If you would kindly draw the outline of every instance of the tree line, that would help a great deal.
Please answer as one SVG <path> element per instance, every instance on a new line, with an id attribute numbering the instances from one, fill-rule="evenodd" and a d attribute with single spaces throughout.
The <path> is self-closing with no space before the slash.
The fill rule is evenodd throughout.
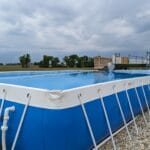
<path id="1" fill-rule="evenodd" d="M 44 68 L 53 67 L 68 67 L 72 68 L 79 67 L 77 68 L 88 67 L 93 67 L 94 65 L 94 59 L 93 57 L 85 56 L 79 56 L 75 54 L 71 54 L 73 55 L 66 56 L 61 60 L 57 57 L 45 55 L 44 54 L 42 60 L 38 62 L 35 62 L 34 65 L 38 65 L 40 67 L 46 67 Z M 19 59 L 20 63 L 23 68 L 27 68 L 30 67 L 31 62 L 31 58 L 30 54 L 26 54 L 24 55 L 19 57 Z"/>

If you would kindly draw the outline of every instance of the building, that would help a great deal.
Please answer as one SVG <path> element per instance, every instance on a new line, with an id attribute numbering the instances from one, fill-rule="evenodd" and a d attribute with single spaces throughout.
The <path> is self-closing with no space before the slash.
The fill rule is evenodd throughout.
<path id="1" fill-rule="evenodd" d="M 94 58 L 94 69 L 105 69 L 103 68 L 107 67 L 108 63 L 110 62 L 114 65 L 116 69 L 123 69 L 127 68 L 125 69 L 132 67 L 150 67 L 150 51 L 147 51 L 146 56 L 133 56 L 129 55 L 128 57 L 122 56 L 121 57 L 120 53 L 114 53 L 116 54 L 112 55 L 112 58 L 109 58 L 98 56 Z"/>
<path id="2" fill-rule="evenodd" d="M 129 58 L 127 57 L 122 57 L 121 60 L 121 64 L 129 64 Z"/>
<path id="3" fill-rule="evenodd" d="M 129 55 L 129 64 L 147 64 L 147 59 L 144 57 L 137 56 L 133 56 Z"/>
<path id="4" fill-rule="evenodd" d="M 94 58 L 94 69 L 100 69 L 100 70 L 105 68 L 106 66 L 107 68 L 107 64 L 110 62 L 112 62 L 112 60 L 113 59 L 104 57 L 98 56 Z"/>
<path id="5" fill-rule="evenodd" d="M 127 57 L 123 57 L 118 53 L 117 53 L 113 55 L 112 58 L 112 63 L 115 64 L 129 64 L 129 58 Z"/>

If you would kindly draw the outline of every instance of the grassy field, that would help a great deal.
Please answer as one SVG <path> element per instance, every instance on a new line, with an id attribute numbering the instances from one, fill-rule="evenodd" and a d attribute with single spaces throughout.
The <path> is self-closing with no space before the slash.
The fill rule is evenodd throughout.
<path id="1" fill-rule="evenodd" d="M 3 71 L 49 71 L 53 70 L 51 71 L 56 70 L 93 70 L 93 68 L 43 68 L 36 66 L 32 66 L 28 68 L 22 68 L 21 65 L 2 65 L 1 67 L 0 65 L 0 69 L 1 73 Z"/>

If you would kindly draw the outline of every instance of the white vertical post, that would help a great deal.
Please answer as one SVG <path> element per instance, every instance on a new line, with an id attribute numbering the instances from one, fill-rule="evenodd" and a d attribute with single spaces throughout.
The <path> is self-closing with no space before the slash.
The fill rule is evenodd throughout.
<path id="1" fill-rule="evenodd" d="M 15 137 L 12 145 L 11 150 L 14 150 L 18 139 L 21 128 L 26 114 L 27 110 L 29 104 L 31 99 L 31 96 L 28 92 L 27 97 L 27 101 L 24 108 L 21 118 L 21 119 L 19 123 L 19 124 Z"/>
<path id="2" fill-rule="evenodd" d="M 142 92 L 143 90 L 144 97 L 146 104 L 149 115 L 150 117 L 150 110 L 147 97 L 146 98 L 146 93 L 144 88 L 143 79 L 142 82 Z"/>
<path id="3" fill-rule="evenodd" d="M 98 93 L 100 101 L 101 101 L 102 107 L 104 111 L 104 113 L 106 120 L 108 128 L 111 138 L 114 150 L 117 150 L 115 142 L 113 135 L 113 134 L 110 123 L 109 119 L 106 108 L 105 106 L 103 96 L 102 98 L 100 91 L 102 90 L 98 89 Z"/>
<path id="4" fill-rule="evenodd" d="M 140 97 L 137 90 L 137 87 L 133 88 L 135 89 L 136 94 L 138 101 L 138 102 L 140 106 L 141 111 L 144 119 L 145 124 L 147 125 L 148 122 L 147 122 L 144 112 L 141 101 Z"/>
<path id="5" fill-rule="evenodd" d="M 131 104 L 130 99 L 127 88 L 127 84 L 125 82 L 125 87 L 126 91 L 125 89 L 126 93 L 126 94 L 129 106 L 131 113 L 131 114 L 135 128 L 137 135 L 139 133 L 138 130 L 138 129 L 135 119 L 135 115 L 133 111 L 132 105 Z M 128 83 L 128 85 L 129 87 L 131 83 Z"/>
<path id="6" fill-rule="evenodd" d="M 123 122 L 127 132 L 129 138 L 131 141 L 131 137 L 127 124 L 124 113 L 123 114 L 123 110 L 121 104 L 119 100 L 119 97 L 117 91 L 115 89 L 116 86 L 114 84 L 113 88 L 114 92 L 117 102 L 117 104 L 118 104 L 121 115 Z"/>
<path id="7" fill-rule="evenodd" d="M 80 103 L 84 116 L 89 130 L 91 138 L 92 138 L 92 140 L 95 150 L 98 150 L 96 142 L 93 131 L 91 127 L 91 126 L 87 113 L 84 105 L 81 99 L 81 96 L 83 95 L 79 94 L 78 97 L 78 99 Z"/>
<path id="8" fill-rule="evenodd" d="M 6 98 L 7 92 L 4 88 L 3 91 L 3 95 L 4 93 L 3 98 L 1 102 L 0 111 L 0 119 L 1 117 L 4 105 L 5 100 Z"/>

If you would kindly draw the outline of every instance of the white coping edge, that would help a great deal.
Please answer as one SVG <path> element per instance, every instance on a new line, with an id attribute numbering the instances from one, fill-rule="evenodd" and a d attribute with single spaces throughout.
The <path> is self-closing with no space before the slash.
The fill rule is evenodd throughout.
<path id="1" fill-rule="evenodd" d="M 81 95 L 81 99 L 83 103 L 86 103 L 94 100 L 98 98 L 99 98 L 98 91 L 100 88 L 101 96 L 106 97 L 104 96 L 112 95 L 114 92 L 114 87 L 116 92 L 124 91 L 126 88 L 129 89 L 140 86 L 145 85 L 150 84 L 150 76 L 146 76 L 144 77 L 140 77 L 125 79 L 116 80 L 108 82 L 101 83 L 95 84 L 90 85 L 77 88 L 75 88 L 67 90 L 56 90 L 56 91 L 33 88 L 8 84 L 4 84 L 0 83 L 0 99 L 3 99 L 4 95 L 4 88 L 7 93 L 5 99 L 10 100 L 8 101 L 24 104 L 27 102 L 27 94 L 29 93 L 31 96 L 30 106 L 42 108 L 53 109 L 62 109 L 72 107 L 79 105 L 80 105 L 80 103 L 78 99 L 78 95 Z"/>

